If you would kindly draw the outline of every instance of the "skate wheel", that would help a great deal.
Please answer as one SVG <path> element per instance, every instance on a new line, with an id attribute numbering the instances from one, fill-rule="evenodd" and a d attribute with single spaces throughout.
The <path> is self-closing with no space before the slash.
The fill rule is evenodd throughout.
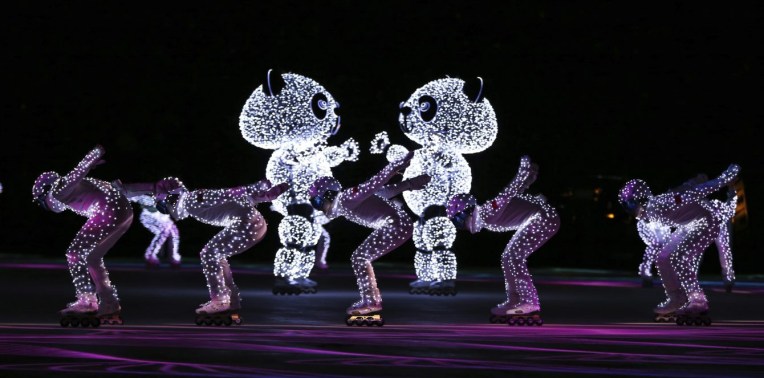
<path id="1" fill-rule="evenodd" d="M 195 319 L 195 323 L 197 326 L 201 326 L 204 323 L 202 319 L 198 318 Z"/>
<path id="2" fill-rule="evenodd" d="M 219 318 L 215 318 L 213 321 L 214 325 L 217 326 L 222 326 L 223 324 L 223 319 Z"/>
<path id="3" fill-rule="evenodd" d="M 89 327 L 91 324 L 89 318 L 82 318 L 80 322 L 81 327 Z"/>
<path id="4" fill-rule="evenodd" d="M 383 319 L 381 319 L 375 324 L 380 327 L 384 326 L 385 323 Z"/>
<path id="5" fill-rule="evenodd" d="M 492 314 L 491 316 L 490 314 L 489 321 L 491 323 L 498 323 L 498 317 Z"/>
<path id="6" fill-rule="evenodd" d="M 231 318 L 230 317 L 223 319 L 223 324 L 226 326 L 231 326 L 231 325 L 233 322 Z"/>
<path id="7" fill-rule="evenodd" d="M 519 325 L 524 325 L 525 323 L 525 319 L 523 318 L 519 318 L 516 320 L 516 324 Z"/>
<path id="8" fill-rule="evenodd" d="M 702 322 L 704 326 L 710 326 L 712 324 L 712 320 L 709 318 L 705 319 L 703 319 L 703 322 Z"/>
<path id="9" fill-rule="evenodd" d="M 537 319 L 536 324 L 538 326 L 542 326 L 544 323 L 543 319 Z"/>
<path id="10" fill-rule="evenodd" d="M 513 318 L 509 318 L 507 322 L 508 325 L 510 326 L 514 326 L 516 324 L 516 320 Z"/>
<path id="11" fill-rule="evenodd" d="M 71 326 L 74 327 L 78 327 L 80 322 L 79 321 L 77 318 L 72 318 L 70 321 Z"/>
<path id="12" fill-rule="evenodd" d="M 353 321 L 349 318 L 346 318 L 345 322 L 347 326 L 351 326 L 353 325 Z"/>
<path id="13" fill-rule="evenodd" d="M 526 325 L 529 326 L 534 326 L 535 324 L 535 320 L 531 318 L 527 318 L 526 321 Z"/>
<path id="14" fill-rule="evenodd" d="M 702 319 L 698 318 L 697 318 L 694 320 L 694 324 L 697 326 L 699 326 L 703 324 L 703 323 Z"/>
<path id="15" fill-rule="evenodd" d="M 71 324 L 70 323 L 69 319 L 65 318 L 61 318 L 63 319 L 60 319 L 60 325 L 63 327 L 67 327 Z"/>

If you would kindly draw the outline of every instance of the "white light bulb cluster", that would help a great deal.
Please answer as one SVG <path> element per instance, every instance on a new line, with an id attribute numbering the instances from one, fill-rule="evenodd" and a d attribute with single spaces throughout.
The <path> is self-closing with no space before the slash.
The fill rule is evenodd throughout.
<path id="1" fill-rule="evenodd" d="M 446 78 L 430 82 L 415 91 L 401 106 L 399 122 L 404 133 L 408 138 L 422 146 L 415 153 L 410 165 L 404 172 L 404 180 L 427 173 L 431 178 L 430 184 L 420 190 L 404 192 L 403 197 L 409 208 L 422 217 L 426 208 L 430 206 L 445 206 L 450 197 L 458 193 L 468 193 L 471 188 L 471 170 L 463 154 L 480 152 L 491 146 L 497 135 L 498 127 L 495 113 L 489 101 L 481 96 L 470 98 L 464 91 L 465 81 L 455 78 Z M 430 219 L 416 227 L 422 227 L 433 221 L 427 232 L 414 230 L 414 242 L 418 250 L 415 256 L 415 268 L 418 279 L 424 281 L 456 279 L 456 258 L 450 248 L 453 241 L 452 232 L 444 222 Z M 387 160 L 392 161 L 399 159 L 408 152 L 402 145 L 387 146 Z M 387 135 L 378 134 L 372 145 L 372 153 L 380 153 L 388 142 Z M 440 245 L 438 253 L 433 255 L 430 245 Z M 438 235 L 445 239 L 437 240 L 429 235 Z M 421 237 L 429 237 L 428 242 L 421 241 Z M 445 228 L 438 231 L 438 224 Z"/>
<path id="2" fill-rule="evenodd" d="M 276 73 L 271 73 L 267 82 L 255 89 L 243 107 L 239 123 L 242 136 L 249 142 L 257 147 L 275 150 L 269 159 L 266 169 L 266 177 L 272 182 L 285 182 L 290 184 L 290 190 L 284 193 L 272 203 L 273 209 L 287 217 L 287 206 L 294 204 L 308 204 L 307 189 L 319 177 L 332 175 L 331 169 L 344 161 L 357 161 L 360 150 L 356 141 L 350 138 L 339 146 L 328 146 L 326 140 L 337 131 L 340 125 L 340 117 L 334 112 L 340 106 L 328 91 L 312 79 L 293 73 L 282 74 L 283 88 L 274 87 Z M 313 247 L 320 236 L 324 233 L 324 246 L 329 244 L 328 234 L 321 227 L 325 220 L 318 211 L 314 213 L 307 221 L 312 223 L 313 234 L 302 232 L 300 226 L 293 230 L 299 235 L 289 235 L 288 231 L 280 232 L 282 247 L 277 254 L 274 263 L 274 275 L 292 279 L 307 278 L 313 266 L 315 255 L 310 249 L 298 250 L 287 245 L 298 244 Z M 293 229 L 292 224 L 284 230 Z"/>

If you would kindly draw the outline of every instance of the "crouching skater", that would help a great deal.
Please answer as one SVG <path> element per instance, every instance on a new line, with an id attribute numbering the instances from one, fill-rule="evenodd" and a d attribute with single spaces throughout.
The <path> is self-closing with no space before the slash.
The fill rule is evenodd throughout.
<path id="1" fill-rule="evenodd" d="M 558 231 L 560 224 L 560 219 L 555 209 L 548 204 L 543 196 L 523 194 L 537 178 L 538 166 L 531 163 L 530 158 L 523 155 L 518 172 L 512 182 L 500 192 L 498 196 L 482 205 L 477 205 L 474 197 L 469 194 L 457 194 L 448 201 L 447 214 L 458 228 L 466 229 L 475 234 L 484 228 L 491 231 L 500 232 L 515 231 L 502 255 L 502 262 L 507 300 L 491 309 L 491 322 L 505 322 L 511 325 L 543 325 L 543 320 L 540 315 L 540 304 L 538 294 L 527 266 L 527 260 L 530 254 L 536 251 Z"/>
<path id="2" fill-rule="evenodd" d="M 412 220 L 401 208 L 394 205 L 389 199 L 406 190 L 417 190 L 423 188 L 429 181 L 429 176 L 425 175 L 414 177 L 396 184 L 386 185 L 395 175 L 408 166 L 414 154 L 410 153 L 401 159 L 387 165 L 384 169 L 367 181 L 357 186 L 342 190 L 340 183 L 332 177 L 321 177 L 314 182 L 309 189 L 310 202 L 315 209 L 323 211 L 330 220 L 342 216 L 355 223 L 374 230 L 352 254 L 351 260 L 361 299 L 346 309 L 346 325 L 383 325 L 382 310 L 382 299 L 376 280 L 372 263 L 401 245 L 411 238 L 413 230 Z"/>
<path id="3" fill-rule="evenodd" d="M 77 299 L 60 312 L 62 326 L 91 326 L 96 327 L 102 324 L 122 324 L 121 309 L 116 289 L 111 282 L 103 260 L 105 255 L 130 227 L 133 217 L 132 208 L 127 198 L 110 183 L 87 176 L 91 169 L 104 162 L 101 159 L 105 152 L 102 146 L 95 146 L 72 171 L 62 177 L 51 171 L 41 174 L 35 181 L 32 192 L 35 201 L 43 208 L 57 213 L 69 210 L 88 218 L 67 249 L 66 255 L 69 269 L 75 288 Z"/>

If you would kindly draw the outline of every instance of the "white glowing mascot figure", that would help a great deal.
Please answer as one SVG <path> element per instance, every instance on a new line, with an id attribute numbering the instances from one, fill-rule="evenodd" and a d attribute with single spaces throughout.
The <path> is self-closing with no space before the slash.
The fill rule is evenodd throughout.
<path id="1" fill-rule="evenodd" d="M 455 283 L 457 271 L 456 255 L 450 250 L 456 235 L 456 230 L 446 215 L 446 205 L 449 198 L 456 194 L 469 192 L 471 188 L 471 170 L 463 154 L 480 152 L 491 146 L 496 137 L 498 128 L 495 113 L 489 101 L 483 97 L 483 83 L 481 78 L 469 83 L 457 78 L 446 78 L 433 81 L 416 90 L 408 99 L 400 104 L 399 124 L 404 134 L 422 147 L 416 150 L 410 165 L 404 172 L 404 180 L 425 174 L 431 177 L 429 184 L 421 190 L 403 192 L 405 202 L 420 218 L 415 227 L 413 237 L 416 249 L 414 264 L 417 280 L 410 284 L 410 292 L 414 294 L 426 293 L 440 295 L 456 295 Z M 390 145 L 387 134 L 383 132 L 377 135 L 372 143 L 371 153 L 386 153 L 388 161 L 395 161 L 401 158 L 408 152 L 404 146 Z"/>
<path id="2" fill-rule="evenodd" d="M 738 198 L 734 186 L 730 185 L 728 189 L 726 202 L 715 199 L 708 199 L 701 202 L 701 206 L 708 210 L 719 227 L 719 234 L 714 241 L 718 253 L 725 290 L 731 293 L 735 280 L 730 235 L 731 220 L 734 216 Z M 637 221 L 637 227 L 640 238 L 645 242 L 646 247 L 642 262 L 639 266 L 639 273 L 642 278 L 644 287 L 653 287 L 653 276 L 652 271 L 657 255 L 666 244 L 671 234 L 671 227 L 658 223 L 647 222 L 644 218 Z M 707 181 L 708 177 L 704 174 L 700 174 L 670 191 L 680 192 Z"/>
<path id="3" fill-rule="evenodd" d="M 308 200 L 308 188 L 319 177 L 332 176 L 331 168 L 345 161 L 356 161 L 359 153 L 357 142 L 351 138 L 339 146 L 328 146 L 326 140 L 340 129 L 340 118 L 336 113 L 339 104 L 326 89 L 312 79 L 293 73 L 278 74 L 269 70 L 264 84 L 255 89 L 243 107 L 239 123 L 242 136 L 250 143 L 261 148 L 275 150 L 267 163 L 266 178 L 273 182 L 286 182 L 292 188 L 274 201 L 271 208 L 285 216 L 277 228 L 282 246 L 277 252 L 274 263 L 274 273 L 276 280 L 273 290 L 273 294 L 285 294 L 316 293 L 316 283 L 308 278 L 317 259 L 320 267 L 326 267 L 326 252 L 329 247 L 329 235 L 322 226 L 329 221 L 322 213 L 313 209 Z"/>
<path id="4" fill-rule="evenodd" d="M 740 170 L 739 166 L 732 164 L 718 178 L 654 196 L 646 183 L 640 179 L 629 180 L 619 193 L 619 202 L 640 221 L 662 227 L 669 232 L 656 257 L 656 264 L 668 299 L 654 309 L 656 321 L 676 320 L 677 324 L 710 324 L 711 320 L 708 316 L 708 301 L 698 281 L 698 269 L 703 253 L 720 234 L 719 215 L 715 215 L 713 209 L 707 205 L 709 195 L 733 183 L 737 178 Z"/>
<path id="5" fill-rule="evenodd" d="M 45 209 L 58 213 L 69 210 L 87 218 L 86 222 L 78 232 L 66 251 L 69 270 L 76 290 L 77 299 L 60 312 L 62 326 L 91 326 L 96 327 L 102 324 L 122 324 L 121 309 L 116 288 L 112 284 L 103 259 L 105 255 L 127 231 L 132 223 L 133 215 L 132 208 L 126 196 L 114 184 L 86 176 L 92 169 L 103 162 L 102 157 L 105 153 L 103 147 L 95 146 L 73 170 L 64 176 L 60 176 L 55 172 L 45 172 L 36 179 L 32 190 L 35 201 Z"/>
<path id="6" fill-rule="evenodd" d="M 169 258 L 171 267 L 175 268 L 179 268 L 181 263 L 181 256 L 179 253 L 179 230 L 170 216 L 157 210 L 155 200 L 152 196 L 142 195 L 130 200 L 139 204 L 142 210 L 139 219 L 142 225 L 154 235 L 144 254 L 147 268 L 155 268 L 160 265 L 159 254 L 163 249 L 169 249 L 167 254 Z"/>

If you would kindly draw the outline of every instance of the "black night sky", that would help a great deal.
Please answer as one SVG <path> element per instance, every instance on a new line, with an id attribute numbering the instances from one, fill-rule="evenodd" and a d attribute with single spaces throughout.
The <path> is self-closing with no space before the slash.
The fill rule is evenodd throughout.
<path id="1" fill-rule="evenodd" d="M 0 252 L 3 256 L 34 255 L 64 259 L 65 248 L 85 219 L 72 213 L 48 214 L 32 203 L 31 188 L 36 176 L 47 170 L 67 172 L 96 144 L 105 146 L 107 162 L 90 173 L 103 180 L 152 181 L 169 175 L 180 176 L 190 189 L 230 187 L 262 179 L 270 152 L 248 144 L 239 134 L 238 117 L 244 102 L 270 68 L 307 75 L 322 84 L 341 102 L 342 130 L 329 141 L 336 146 L 351 136 L 363 145 L 361 161 L 339 165 L 334 173 L 346 186 L 364 180 L 384 165 L 383 157 L 368 154 L 368 145 L 375 132 L 387 129 L 393 142 L 415 147 L 397 128 L 397 105 L 419 87 L 445 75 L 463 78 L 481 76 L 486 82 L 485 94 L 496 110 L 500 128 L 496 143 L 483 153 L 465 156 L 473 168 L 473 193 L 481 200 L 494 195 L 514 176 L 520 155 L 528 154 L 542 167 L 539 178 L 530 191 L 544 193 L 554 205 L 561 205 L 560 193 L 572 187 L 594 188 L 593 175 L 616 175 L 615 189 L 629 178 L 644 178 L 658 193 L 703 171 L 714 177 L 734 161 L 741 165 L 750 217 L 749 227 L 734 238 L 738 272 L 760 273 L 763 261 L 760 240 L 764 170 L 761 163 L 764 6 L 761 2 L 712 3 L 667 2 L 645 5 L 640 2 L 607 1 L 530 3 L 465 1 L 355 2 L 252 1 L 225 5 L 175 6 L 163 2 L 139 3 L 26 2 L 4 7 L 1 25 L 4 50 L 2 141 L 0 152 Z M 636 271 L 642 249 L 633 224 L 619 218 L 611 223 L 563 224 L 560 234 L 531 258 L 531 263 L 584 267 L 611 267 Z M 461 233 L 455 248 L 462 264 L 495 265 L 510 235 Z M 341 219 L 328 225 L 333 237 L 329 263 L 343 263 L 368 232 Z M 217 230 L 189 219 L 179 223 L 182 255 L 193 257 Z M 137 222 L 138 207 L 133 227 L 108 256 L 133 257 L 139 261 L 152 235 Z M 279 240 L 274 230 L 280 216 L 263 205 L 259 207 L 272 226 L 264 242 L 235 259 L 259 262 L 272 261 Z M 410 262 L 414 252 L 411 243 L 384 259 Z M 603 201 L 614 201 L 612 190 Z"/>

